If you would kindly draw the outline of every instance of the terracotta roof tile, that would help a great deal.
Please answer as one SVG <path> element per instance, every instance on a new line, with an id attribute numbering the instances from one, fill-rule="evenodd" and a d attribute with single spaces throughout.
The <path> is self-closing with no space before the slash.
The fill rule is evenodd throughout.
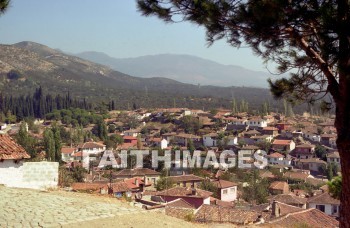
<path id="1" fill-rule="evenodd" d="M 198 222 L 227 222 L 237 224 L 237 225 L 248 224 L 254 223 L 259 217 L 260 213 L 253 211 L 223 207 L 216 205 L 207 205 L 203 204 L 198 210 L 195 214 L 195 220 Z"/>
<path id="2" fill-rule="evenodd" d="M 77 148 L 71 147 L 62 147 L 61 152 L 63 154 L 71 154 L 77 150 Z"/>
<path id="3" fill-rule="evenodd" d="M 275 139 L 277 140 L 274 140 L 272 144 L 275 145 L 291 145 L 289 144 L 293 141 L 291 140 L 281 140 Z"/>
<path id="4" fill-rule="evenodd" d="M 166 207 L 170 207 L 183 208 L 195 209 L 195 207 L 186 201 L 181 198 L 179 198 L 177 199 L 167 203 Z"/>
<path id="5" fill-rule="evenodd" d="M 151 169 L 145 168 L 137 168 L 133 169 L 124 169 L 120 171 L 113 175 L 117 176 L 126 176 L 133 177 L 137 176 L 154 175 L 160 175 L 160 173 Z"/>
<path id="6" fill-rule="evenodd" d="M 284 155 L 281 154 L 277 152 L 267 155 L 267 157 L 274 158 L 284 158 Z"/>
<path id="7" fill-rule="evenodd" d="M 340 201 L 332 197 L 331 196 L 328 192 L 326 192 L 312 197 L 311 196 L 308 200 L 308 203 L 312 203 L 329 204 L 340 205 Z"/>
<path id="8" fill-rule="evenodd" d="M 195 189 L 193 192 L 191 188 L 181 187 L 175 187 L 157 193 L 158 196 L 171 196 L 186 197 L 203 198 L 207 198 L 213 194 L 212 192 L 207 191 L 199 189 Z"/>
<path id="9" fill-rule="evenodd" d="M 270 200 L 271 202 L 275 200 L 276 201 L 290 205 L 302 205 L 306 204 L 307 200 L 306 198 L 297 197 L 297 196 L 290 194 L 281 194 L 279 195 L 278 195 L 270 197 Z"/>
<path id="10" fill-rule="evenodd" d="M 217 180 L 212 182 L 217 188 L 222 189 L 231 187 L 236 186 L 237 186 L 237 184 L 233 182 L 224 180 Z"/>
<path id="11" fill-rule="evenodd" d="M 30 158 L 30 155 L 26 152 L 24 148 L 15 142 L 15 140 L 8 135 L 6 134 L 0 134 L 0 159 L 6 160 L 11 159 L 15 160 L 19 159 Z"/>
<path id="12" fill-rule="evenodd" d="M 277 190 L 284 190 L 286 187 L 289 188 L 289 186 L 287 182 L 281 181 L 275 181 L 271 183 L 269 187 L 270 189 Z"/>
<path id="13" fill-rule="evenodd" d="M 174 176 L 170 176 L 169 179 L 176 183 L 180 182 L 184 182 L 199 181 L 203 181 L 204 179 L 204 178 L 191 174 L 190 175 L 186 175 Z"/>
<path id="14" fill-rule="evenodd" d="M 334 227 L 339 227 L 339 222 L 335 219 L 316 209 L 313 208 L 305 210 L 288 214 L 284 216 L 271 221 L 269 223 L 263 224 L 263 226 L 270 227 L 311 227 L 315 228 Z"/>
<path id="15" fill-rule="evenodd" d="M 105 147 L 105 145 L 100 143 L 94 142 L 86 142 L 81 144 L 77 147 L 80 149 L 86 149 L 97 148 L 101 148 Z"/>

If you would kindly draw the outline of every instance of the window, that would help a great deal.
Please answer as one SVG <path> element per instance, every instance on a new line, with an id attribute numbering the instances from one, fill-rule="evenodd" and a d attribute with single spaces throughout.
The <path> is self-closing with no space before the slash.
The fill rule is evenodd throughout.
<path id="1" fill-rule="evenodd" d="M 234 193 L 235 192 L 235 188 L 233 187 L 234 188 L 230 188 L 231 193 Z"/>
<path id="2" fill-rule="evenodd" d="M 321 210 L 319 211 L 325 212 L 325 205 L 316 205 L 316 209 Z"/>
<path id="3" fill-rule="evenodd" d="M 332 205 L 332 214 L 337 214 L 338 212 L 338 206 L 336 205 Z"/>
<path id="4" fill-rule="evenodd" d="M 224 191 L 223 189 L 223 194 L 227 194 L 228 192 L 226 188 Z"/>

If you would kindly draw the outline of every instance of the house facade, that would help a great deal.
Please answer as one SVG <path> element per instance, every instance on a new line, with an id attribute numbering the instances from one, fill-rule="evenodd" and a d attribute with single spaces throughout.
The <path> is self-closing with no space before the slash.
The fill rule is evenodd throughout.
<path id="1" fill-rule="evenodd" d="M 236 183 L 224 180 L 216 180 L 212 182 L 217 188 L 218 190 L 218 198 L 223 201 L 229 202 L 236 201 L 237 199 L 237 185 Z"/>
<path id="2" fill-rule="evenodd" d="M 16 186 L 21 182 L 23 174 L 22 173 L 22 169 L 24 160 L 30 158 L 30 155 L 26 152 L 24 148 L 15 142 L 13 138 L 6 134 L 0 134 L 0 184 L 11 186 Z"/>
<path id="3" fill-rule="evenodd" d="M 170 202 L 179 199 L 181 199 L 185 201 L 191 205 L 196 209 L 203 205 L 203 204 L 210 205 L 210 197 L 213 193 L 204 190 L 193 188 L 179 187 L 175 187 L 157 193 L 156 195 L 162 197 L 162 199 L 166 202 Z"/>
<path id="4" fill-rule="evenodd" d="M 290 152 L 295 149 L 295 142 L 292 140 L 283 140 L 277 139 L 273 141 L 272 145 L 272 149 L 279 151 L 283 151 Z"/>
<path id="5" fill-rule="evenodd" d="M 328 153 L 326 156 L 327 160 L 327 163 L 333 163 L 337 165 L 339 167 L 341 167 L 340 158 L 339 152 L 335 151 L 337 152 Z"/>
<path id="6" fill-rule="evenodd" d="M 324 192 L 324 193 L 309 198 L 308 201 L 308 208 L 315 208 L 321 211 L 330 216 L 338 217 L 339 215 L 339 211 L 340 201 L 336 199 L 332 198 L 328 192 Z"/>
<path id="7" fill-rule="evenodd" d="M 306 159 L 315 157 L 315 145 L 307 144 L 296 145 L 294 152 L 293 150 L 293 155 L 298 158 L 302 159 Z"/>

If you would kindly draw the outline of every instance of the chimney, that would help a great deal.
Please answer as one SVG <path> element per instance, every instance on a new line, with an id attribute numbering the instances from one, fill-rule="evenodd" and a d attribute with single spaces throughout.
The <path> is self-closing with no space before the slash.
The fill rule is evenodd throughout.
<path id="1" fill-rule="evenodd" d="M 272 204 L 272 213 L 277 219 L 280 215 L 280 210 L 277 204 L 277 201 L 274 200 Z"/>
<path id="2" fill-rule="evenodd" d="M 135 184 L 138 188 L 139 184 L 138 178 L 135 178 Z"/>
<path id="3" fill-rule="evenodd" d="M 192 193 L 191 191 L 192 195 L 196 195 L 196 189 L 195 188 L 191 188 Z"/>
<path id="4" fill-rule="evenodd" d="M 145 186 L 148 185 L 148 180 L 147 176 L 144 176 L 144 184 Z"/>

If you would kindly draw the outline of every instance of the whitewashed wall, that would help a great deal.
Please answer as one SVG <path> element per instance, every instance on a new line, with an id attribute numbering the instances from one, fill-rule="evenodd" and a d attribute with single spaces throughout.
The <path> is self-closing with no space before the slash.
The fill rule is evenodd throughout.
<path id="1" fill-rule="evenodd" d="M 15 164 L 12 160 L 5 160 L 4 162 L 0 162 L 0 184 L 3 184 L 9 187 L 30 188 L 35 189 L 39 189 L 56 188 L 58 184 L 58 168 L 59 164 L 56 162 L 28 162 Z"/>

